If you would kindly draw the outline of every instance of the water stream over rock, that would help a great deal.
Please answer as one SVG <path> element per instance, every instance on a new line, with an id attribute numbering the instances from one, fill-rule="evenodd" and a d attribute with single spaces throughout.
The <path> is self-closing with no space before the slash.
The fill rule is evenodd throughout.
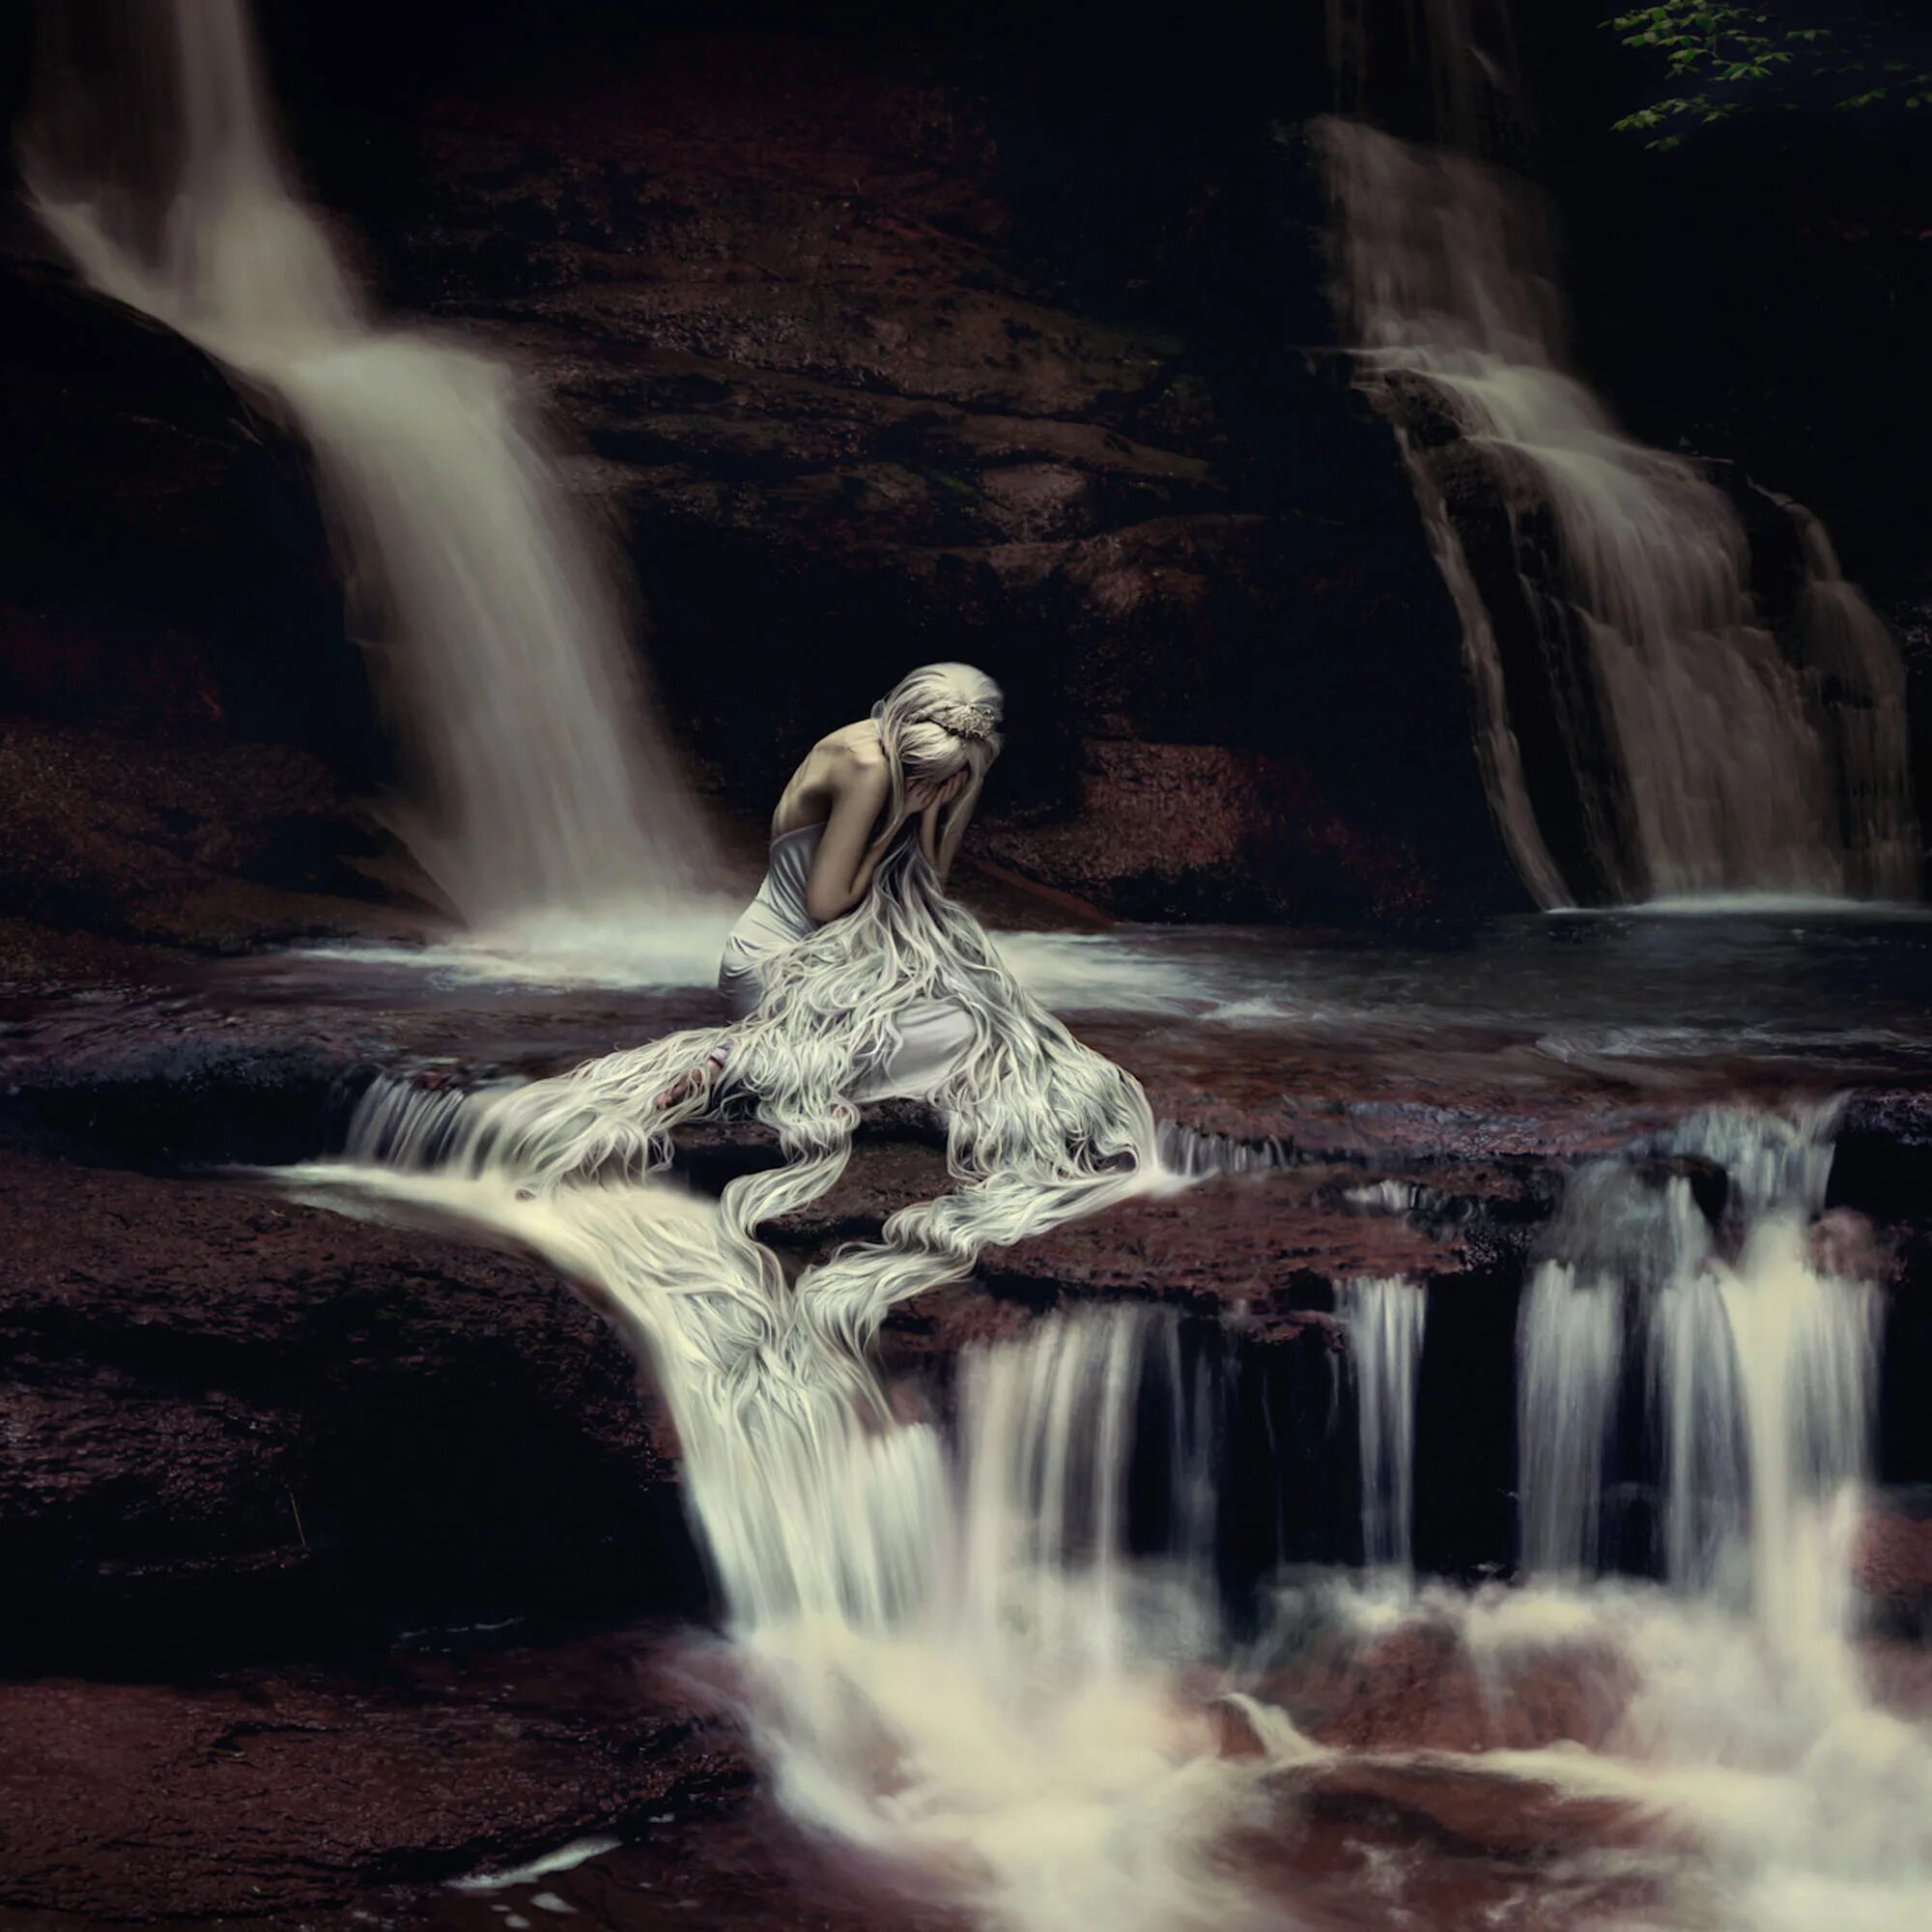
<path id="1" fill-rule="evenodd" d="M 1839 1276 L 1814 1232 L 1832 1167 L 1832 1111 L 1713 1111 L 1579 1170 L 1522 1298 L 1518 1386 L 1521 1568 L 1515 1585 L 1462 1589 L 1411 1576 L 1423 1293 L 1397 1278 L 1343 1281 L 1334 1298 L 1353 1365 L 1364 1572 L 1261 1574 L 1260 1617 L 1231 1597 L 1225 1537 L 1281 1473 L 1235 1462 L 1223 1418 L 1239 1389 L 1239 1348 L 1184 1344 L 1172 1315 L 1134 1303 L 1073 1308 L 964 1354 L 948 1397 L 894 1388 L 777 1283 L 759 1341 L 756 1309 L 726 1293 L 709 1205 L 663 1185 L 613 1179 L 532 1195 L 508 1158 L 438 1164 L 462 1100 L 378 1094 L 355 1158 L 287 1176 L 304 1195 L 369 1212 L 436 1206 L 547 1255 L 635 1340 L 669 1405 L 684 1459 L 687 1501 L 717 1576 L 735 1660 L 735 1698 L 781 1804 L 812 1836 L 989 1925 L 1054 1932 L 1097 1921 L 1154 1928 L 1326 1923 L 1346 1886 L 1368 1884 L 1394 1923 L 1797 1928 L 1826 1896 L 1861 1925 L 1904 1924 L 1932 1898 L 1932 1737 L 1875 1697 L 1856 1639 L 1851 1549 L 1871 1471 L 1879 1296 L 1869 1281 Z M 1449 1914 L 1440 1901 L 1471 1880 L 1362 1800 L 1400 1790 L 1399 1815 L 1482 1814 L 1460 1827 L 1475 1843 L 1521 1831 L 1540 1848 L 1533 1865 Z M 1154 1517 L 1135 1486 L 1150 1442 L 1166 1458 Z M 1433 1660 L 1418 1686 L 1387 1702 L 1415 1645 Z M 1354 1823 L 1321 1859 L 1310 1849 L 1336 1806 Z M 691 1265 L 666 1275 L 667 1227 Z"/>
<path id="2" fill-rule="evenodd" d="M 670 917 L 710 859 L 633 684 L 620 600 L 500 367 L 375 320 L 276 150 L 241 0 L 179 0 L 119 16 L 164 83 L 117 129 L 114 90 L 48 93 L 28 159 L 40 213 L 96 286 L 170 324 L 298 417 L 316 457 L 356 608 L 424 772 L 409 833 L 425 867 L 488 945 L 253 962 L 183 990 L 85 994 L 17 1021 L 3 1117 L 58 1238 L 17 1257 L 9 1385 L 79 1449 L 7 1465 L 58 1624 L 75 1523 L 99 1540 L 108 1612 L 272 1571 L 263 1615 L 393 1582 L 411 1523 L 369 1500 L 445 1423 L 511 1436 L 478 1461 L 461 1540 L 487 1544 L 497 1485 L 529 1535 L 555 1460 L 601 1475 L 575 1558 L 651 1537 L 608 1452 L 632 1454 L 708 1568 L 717 1631 L 681 1640 L 791 1833 L 884 1919 L 1033 1932 L 1424 1927 L 1440 1932 L 1891 1932 L 1932 1920 L 1932 1739 L 1922 1660 L 1869 1640 L 1852 1577 L 1875 1482 L 1893 1258 L 1864 1211 L 1833 1229 L 1837 1139 L 1863 1140 L 1861 1189 L 1922 1237 L 1925 924 L 1910 916 L 1818 918 L 1813 901 L 1912 895 L 1896 654 L 1805 512 L 1630 441 L 1564 366 L 1538 204 L 1473 151 L 1505 66 L 1463 59 L 1470 7 L 1435 0 L 1424 60 L 1435 147 L 1342 120 L 1324 129 L 1365 381 L 1397 418 L 1463 626 L 1493 804 L 1542 902 L 1795 894 L 1812 907 L 1698 923 L 1648 916 L 1454 925 L 1414 943 L 1227 929 L 1013 938 L 1015 972 L 1153 1094 L 1161 1173 L 1070 1234 L 1049 1213 L 945 1250 L 904 1307 L 830 1293 L 842 1244 L 948 1179 L 930 1121 L 871 1122 L 747 1228 L 716 1197 L 769 1166 L 756 1126 L 706 1122 L 675 1174 L 643 1171 L 654 1090 L 557 1079 L 558 1066 L 710 1018 L 707 944 Z M 590 1877 L 646 1850 L 668 1792 L 728 1783 L 686 1709 L 649 1705 L 628 1654 L 597 1662 L 561 1729 L 486 1666 L 405 1671 L 375 1700 L 283 1687 L 299 1745 L 262 1741 L 260 1687 L 144 1690 L 150 1720 L 187 1737 L 180 1776 L 208 1781 L 327 1736 L 370 1735 L 451 1815 L 411 1814 L 425 1873 L 458 1869 L 465 1776 L 495 1774 L 503 1833 L 559 1833 L 460 1882 L 437 1907 L 470 1926 L 588 1909 Z M 206 1299 L 179 1256 L 125 1292 L 100 1229 L 175 1213 Z M 558 1279 L 624 1338 L 653 1404 L 645 1423 L 588 1334 L 548 1321 Z M 1777 622 L 1751 584 L 1752 549 L 1781 538 L 1797 562 Z M 72 1688 L 40 1683 L 16 1702 L 65 1752 Z M 591 1756 L 608 1785 L 548 1810 L 523 1795 Z M 527 954 L 561 934 L 591 966 L 528 984 Z M 229 1869 L 142 1908 L 213 1917 Z M 242 1465 L 272 1442 L 275 1471 L 241 1528 Z M 688 1898 L 614 1903 L 608 1923 L 659 1925 Z M 1337 43 L 1368 68 L 1367 9 L 1337 6 Z M 471 1242 L 503 1256 L 446 1280 L 424 1261 Z M 1489 495 L 1491 552 L 1453 487 L 1475 471 Z M 657 1578 L 656 1612 L 688 1616 L 703 1586 Z M 1877 1070 L 1905 1080 L 1905 1097 L 1831 1098 Z M 96 1467 L 103 1413 L 140 1446 Z M 313 1205 L 379 1227 L 352 1244 Z"/>
<path id="3" fill-rule="evenodd" d="M 356 628 L 412 763 L 412 788 L 396 820 L 414 856 L 468 924 L 521 952 L 600 920 L 646 932 L 716 872 L 710 838 L 650 713 L 628 635 L 635 620 L 599 530 L 576 502 L 511 369 L 457 342 L 378 319 L 318 214 L 303 205 L 276 138 L 245 0 L 46 9 L 49 44 L 22 159 L 38 213 L 95 287 L 178 329 L 293 412 L 312 449 Z"/>
<path id="4" fill-rule="evenodd" d="M 1521 117 L 1508 54 L 1508 8 L 1470 10 L 1465 0 L 1418 0 L 1383 9 L 1336 3 L 1336 41 L 1346 112 L 1316 129 L 1337 213 L 1337 300 L 1358 347 L 1358 379 L 1398 429 L 1438 564 L 1462 616 L 1479 753 L 1497 820 L 1526 886 L 1546 908 L 1770 892 L 1875 899 L 1917 897 L 1917 839 L 1907 755 L 1904 661 L 1882 621 L 1840 572 L 1825 531 L 1805 510 L 1692 459 L 1634 442 L 1568 363 L 1551 214 L 1537 187 L 1491 159 Z M 1372 124 L 1383 94 L 1414 93 L 1413 65 L 1431 75 L 1418 143 Z M 1797 581 L 1779 610 L 1776 579 Z"/>

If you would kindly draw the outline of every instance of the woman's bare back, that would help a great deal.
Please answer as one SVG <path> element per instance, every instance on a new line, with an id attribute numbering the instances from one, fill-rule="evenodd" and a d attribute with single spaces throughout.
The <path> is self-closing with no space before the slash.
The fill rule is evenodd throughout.
<path id="1" fill-rule="evenodd" d="M 885 762 L 877 724 L 866 719 L 834 731 L 818 741 L 796 769 L 781 796 L 772 819 L 771 836 L 775 838 L 807 826 L 827 823 L 838 802 L 868 775 L 886 779 Z"/>

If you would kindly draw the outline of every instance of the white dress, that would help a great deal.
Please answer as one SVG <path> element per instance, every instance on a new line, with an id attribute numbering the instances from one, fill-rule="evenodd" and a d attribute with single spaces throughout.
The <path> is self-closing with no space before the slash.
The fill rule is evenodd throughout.
<path id="1" fill-rule="evenodd" d="M 754 897 L 730 933 L 722 957 L 718 985 L 738 1019 L 750 1013 L 761 999 L 765 966 L 773 956 L 815 933 L 822 925 L 808 911 L 806 894 L 811 867 L 824 827 L 819 823 L 793 829 L 772 839 L 767 871 Z M 926 1096 L 945 1081 L 974 1038 L 974 1023 L 964 1008 L 947 1000 L 909 1004 L 896 1018 L 897 1044 L 882 1064 L 865 1073 L 849 1097 L 858 1100 Z"/>

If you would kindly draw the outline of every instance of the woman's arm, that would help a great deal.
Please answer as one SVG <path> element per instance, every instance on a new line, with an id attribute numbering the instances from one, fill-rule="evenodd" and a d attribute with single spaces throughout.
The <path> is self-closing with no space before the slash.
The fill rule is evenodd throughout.
<path id="1" fill-rule="evenodd" d="M 874 828 L 892 794 L 891 775 L 883 755 L 841 751 L 830 776 L 834 801 L 807 881 L 806 905 L 810 918 L 823 923 L 841 917 L 859 904 L 869 888 L 879 855 L 870 851 Z"/>
<path id="2" fill-rule="evenodd" d="M 944 782 L 933 796 L 922 805 L 919 811 L 919 838 L 923 854 L 944 883 L 950 866 L 941 867 L 939 846 L 942 822 L 949 809 L 969 784 L 970 775 L 962 771 Z M 958 808 L 960 833 L 963 833 L 972 813 L 973 803 L 969 802 Z"/>
<path id="3" fill-rule="evenodd" d="M 951 808 L 953 822 L 948 828 L 952 834 L 952 855 L 949 855 L 947 864 L 939 868 L 942 884 L 950 871 L 951 856 L 956 855 L 960 841 L 969 826 L 977 804 L 978 793 Z M 960 783 L 961 790 L 965 790 L 967 780 L 962 774 Z"/>

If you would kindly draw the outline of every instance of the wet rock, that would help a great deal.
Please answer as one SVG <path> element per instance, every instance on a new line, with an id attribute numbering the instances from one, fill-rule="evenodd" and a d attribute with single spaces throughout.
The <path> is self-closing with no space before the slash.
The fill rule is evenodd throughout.
<path id="1" fill-rule="evenodd" d="M 277 940 L 412 929 L 422 918 L 384 905 L 411 877 L 387 838 L 327 765 L 299 746 L 238 738 L 210 726 L 132 737 L 111 728 L 0 718 L 0 800 L 9 832 L 0 858 L 4 980 L 15 990 L 164 982 L 185 954 L 237 951 Z"/>
<path id="2" fill-rule="evenodd" d="M 71 1923 L 205 1919 L 288 1925 L 332 1907 L 380 1904 L 391 1914 L 424 1889 L 485 1868 L 503 1869 L 592 1833 L 650 1835 L 650 1819 L 726 1811 L 743 1798 L 751 1774 L 739 1742 L 696 1705 L 670 1642 L 641 1631 L 523 1649 L 417 1647 L 353 1673 L 236 1671 L 191 1686 L 55 1679 L 0 1685 L 0 1724 L 8 1736 L 0 1796 L 10 1825 L 0 1911 L 71 1914 Z"/>
<path id="3" fill-rule="evenodd" d="M 1932 1094 L 1904 1084 L 1870 1087 L 1853 1094 L 1844 1105 L 1835 1135 L 1829 1199 L 1833 1203 L 1852 1203 L 1885 1219 L 1909 1220 L 1922 1213 L 1932 1195 Z"/>
<path id="4" fill-rule="evenodd" d="M 1439 1862 L 1429 1875 L 1446 1895 L 1441 1903 L 1452 1912 L 1492 1888 L 1497 1895 L 1465 1923 L 1492 1922 L 1508 1905 L 1525 1867 L 1594 1869 L 1593 1900 L 1639 1921 L 1666 1910 L 1663 1883 L 1632 1854 L 1690 1850 L 1690 1833 L 1657 1817 L 1656 1808 L 1615 1797 L 1594 1796 L 1486 1774 L 1479 1757 L 1472 1763 L 1401 1764 L 1342 1758 L 1310 1781 L 1309 1808 L 1326 1829 L 1347 1831 L 1357 1845 L 1381 1837 L 1413 1855 L 1418 1838 L 1429 1845 Z"/>
<path id="5" fill-rule="evenodd" d="M 0 860 L 0 962 L 16 984 L 147 980 L 172 951 L 220 951 L 320 930 L 355 931 L 379 923 L 373 905 L 410 894 L 414 883 L 357 795 L 383 768 L 360 654 L 345 636 L 341 594 L 303 449 L 264 398 L 241 391 L 213 360 L 169 329 L 83 287 L 67 270 L 19 253 L 15 234 L 0 242 L 0 437 L 10 455 L 0 493 L 0 543 L 11 562 L 0 603 L 0 804 L 9 833 Z"/>
<path id="6" fill-rule="evenodd" d="M 1455 625 L 1387 430 L 1334 373 L 1282 351 L 1284 303 L 1196 299 L 1203 251 L 1229 245 L 1215 194 L 1229 166 L 1266 184 L 1259 217 L 1304 277 L 1296 318 L 1321 312 L 1316 195 L 1297 154 L 1255 125 L 1210 133 L 1190 212 L 1089 248 L 1094 207 L 1064 189 L 1094 158 L 1041 102 L 930 51 L 856 58 L 833 41 L 722 34 L 667 38 L 634 62 L 491 99 L 449 93 L 425 118 L 428 206 L 389 225 L 384 240 L 405 288 L 525 360 L 587 455 L 577 473 L 625 531 L 653 609 L 657 678 L 731 800 L 758 809 L 833 710 L 857 708 L 922 657 L 980 661 L 1009 688 L 1013 732 L 989 806 L 1015 868 L 1135 915 L 1517 903 L 1475 775 Z M 1052 264 L 1070 255 L 1096 266 L 1077 278 Z"/>
<path id="7" fill-rule="evenodd" d="M 1419 911 L 1435 902 L 1435 892 L 1407 846 L 1358 833 L 1324 804 L 1309 767 L 1222 747 L 1096 740 L 1084 746 L 1078 803 L 1071 814 L 1029 826 L 998 825 L 980 841 L 995 859 L 1125 916 L 1144 920 L 1342 917 Z"/>
<path id="8" fill-rule="evenodd" d="M 1893 1507 L 1873 1510 L 1862 1524 L 1854 1560 L 1855 1575 L 1860 1587 L 1871 1596 L 1924 1616 L 1932 1613 L 1932 1494 L 1920 1493 L 1893 1499 Z"/>
<path id="9" fill-rule="evenodd" d="M 503 1615 L 553 1605 L 691 1608 L 704 1597 L 668 1466 L 655 1442 L 633 1362 L 613 1335 L 543 1268 L 431 1233 L 372 1227 L 220 1181 L 164 1180 L 16 1153 L 3 1157 L 9 1269 L 0 1293 L 0 1361 L 8 1426 L 0 1435 L 0 1549 L 12 1579 L 3 1610 L 11 1657 L 174 1663 L 206 1655 L 311 1654 L 411 1620 Z"/>
<path id="10" fill-rule="evenodd" d="M 1405 1621 L 1383 1635 L 1361 1638 L 1339 1633 L 1269 1688 L 1270 1698 L 1293 1715 L 1300 1728 L 1325 1745 L 1367 1751 L 1532 1749 L 1566 1741 L 1600 1749 L 1612 1732 L 1635 1682 L 1632 1668 L 1605 1640 L 1543 1645 L 1485 1671 L 1451 1626 L 1417 1618 Z"/>
<path id="11" fill-rule="evenodd" d="M 1807 1245 L 1812 1266 L 1821 1272 L 1849 1281 L 1886 1282 L 1892 1273 L 1892 1255 L 1870 1218 L 1847 1208 L 1827 1208 L 1807 1230 Z"/>
<path id="12" fill-rule="evenodd" d="M 1871 1494 L 1852 1547 L 1852 1577 L 1862 1597 L 1861 1627 L 1879 1640 L 1872 1652 L 1874 1665 L 1896 1680 L 1901 1699 L 1920 1714 L 1932 1711 L 1932 1658 L 1923 1647 L 1932 1636 L 1932 1486 L 1920 1430 L 1910 1442 L 1910 1464 L 1897 1482 Z M 1923 1363 L 1915 1363 L 1914 1386 L 1903 1395 L 1900 1406 L 1918 1405 Z M 1904 1432 L 1897 1418 L 1889 1418 L 1887 1450 L 1895 1457 Z M 1902 1658 L 1897 1654 L 1900 1641 L 1907 1647 Z"/>
<path id="13" fill-rule="evenodd" d="M 300 742 L 354 767 L 367 745 L 367 702 L 358 657 L 344 639 L 340 598 L 301 446 L 258 400 L 244 397 L 211 359 L 168 328 L 83 287 L 68 270 L 0 251 L 0 434 L 11 454 L 0 495 L 0 536 L 14 564 L 0 601 L 0 664 L 9 714 L 131 727 L 140 745 L 158 730 L 192 729 Z"/>
<path id="14" fill-rule="evenodd" d="M 1365 1222 L 1358 1217 L 1316 1210 L 1316 1202 L 1332 1177 L 1319 1170 L 1293 1170 L 1283 1174 L 1208 1181 L 1179 1197 L 1131 1201 L 1110 1210 L 1102 1223 L 1076 1223 L 983 1257 L 979 1273 L 989 1283 L 1013 1292 L 1061 1290 L 1078 1295 L 1147 1295 L 1208 1313 L 1237 1317 L 1260 1337 L 1284 1341 L 1312 1327 L 1324 1328 L 1331 1281 L 1360 1275 L 1428 1275 L 1457 1267 L 1454 1248 L 1403 1221 Z"/>

